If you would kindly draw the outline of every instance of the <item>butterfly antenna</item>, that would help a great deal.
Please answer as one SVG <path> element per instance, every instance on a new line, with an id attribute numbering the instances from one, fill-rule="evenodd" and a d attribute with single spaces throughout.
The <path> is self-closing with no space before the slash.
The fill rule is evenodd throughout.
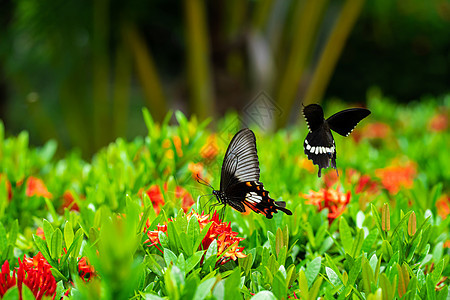
<path id="1" fill-rule="evenodd" d="M 197 182 L 201 184 L 209 187 L 213 189 L 214 189 L 207 181 L 202 178 L 197 174 Z"/>

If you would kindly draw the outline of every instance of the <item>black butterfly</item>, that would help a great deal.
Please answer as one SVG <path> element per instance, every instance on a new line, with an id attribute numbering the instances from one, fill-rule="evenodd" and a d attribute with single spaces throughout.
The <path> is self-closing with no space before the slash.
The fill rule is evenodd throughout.
<path id="1" fill-rule="evenodd" d="M 344 110 L 337 113 L 325 120 L 321 106 L 316 104 L 311 104 L 303 108 L 303 114 L 306 120 L 308 126 L 309 132 L 304 142 L 304 152 L 310 160 L 312 160 L 314 164 L 319 166 L 318 176 L 321 177 L 321 168 L 329 168 L 331 159 L 331 166 L 336 170 L 336 149 L 334 139 L 330 130 L 332 130 L 343 136 L 348 136 L 359 122 L 371 113 L 368 109 L 360 108 L 353 108 Z"/>
<path id="2" fill-rule="evenodd" d="M 285 208 L 286 204 L 284 201 L 276 201 L 268 196 L 269 192 L 265 190 L 263 184 L 259 182 L 260 172 L 256 146 L 256 139 L 254 134 L 251 130 L 246 128 L 241 130 L 232 138 L 225 155 L 222 167 L 221 175 L 220 190 L 213 189 L 213 195 L 216 197 L 220 204 L 229 205 L 236 210 L 240 212 L 248 212 L 250 208 L 255 212 L 263 214 L 270 219 L 273 217 L 273 213 L 277 213 L 277 209 L 289 215 L 293 215 L 291 211 Z"/>

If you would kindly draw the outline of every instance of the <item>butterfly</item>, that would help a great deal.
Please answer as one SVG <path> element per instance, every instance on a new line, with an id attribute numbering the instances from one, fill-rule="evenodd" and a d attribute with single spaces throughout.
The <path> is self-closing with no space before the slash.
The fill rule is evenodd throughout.
<path id="1" fill-rule="evenodd" d="M 241 213 L 252 211 L 263 214 L 269 219 L 273 218 L 273 213 L 277 213 L 280 210 L 288 215 L 292 215 L 291 211 L 285 208 L 287 204 L 283 201 L 276 201 L 269 197 L 269 192 L 265 190 L 263 184 L 259 181 L 260 177 L 260 172 L 256 146 L 256 139 L 254 134 L 250 129 L 246 128 L 236 133 L 232 139 L 227 149 L 222 166 L 220 186 L 220 190 L 215 190 L 212 186 L 207 183 L 213 190 L 213 194 L 219 202 L 219 204 L 228 205 Z"/>
<path id="2" fill-rule="evenodd" d="M 332 130 L 343 136 L 348 136 L 360 121 L 366 117 L 371 113 L 368 109 L 360 108 L 354 108 L 343 110 L 333 115 L 325 120 L 323 110 L 321 106 L 317 104 L 311 104 L 303 108 L 303 115 L 305 118 L 309 131 L 308 135 L 306 136 L 303 147 L 304 148 L 304 152 L 312 163 L 319 166 L 318 176 L 321 177 L 321 168 L 329 168 L 331 160 L 331 165 L 337 172 L 336 165 L 336 148 L 334 139 L 331 130 Z"/>

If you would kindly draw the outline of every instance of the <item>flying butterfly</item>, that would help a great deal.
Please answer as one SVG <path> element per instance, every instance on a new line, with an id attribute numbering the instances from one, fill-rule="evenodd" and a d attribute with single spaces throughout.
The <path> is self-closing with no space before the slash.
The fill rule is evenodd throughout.
<path id="1" fill-rule="evenodd" d="M 223 161 L 221 175 L 220 190 L 216 190 L 202 179 L 197 177 L 213 189 L 213 194 L 221 204 L 230 206 L 241 213 L 252 211 L 263 214 L 269 219 L 273 218 L 273 213 L 277 213 L 280 210 L 288 215 L 292 215 L 291 211 L 285 208 L 287 204 L 283 201 L 276 201 L 269 197 L 269 192 L 265 190 L 263 184 L 259 181 L 260 177 L 260 172 L 256 146 L 256 139 L 254 134 L 250 129 L 246 128 L 236 133 L 229 145 Z"/>
<path id="2" fill-rule="evenodd" d="M 323 110 L 321 106 L 317 104 L 311 104 L 303 108 L 303 115 L 305 118 L 309 131 L 308 135 L 306 136 L 303 147 L 304 151 L 308 158 L 310 160 L 319 167 L 318 176 L 321 177 L 321 169 L 330 167 L 330 161 L 332 166 L 337 172 L 336 165 L 336 148 L 334 139 L 331 130 L 332 130 L 343 136 L 348 136 L 360 121 L 366 117 L 371 113 L 368 109 L 360 108 L 354 108 L 343 110 L 333 115 L 325 120 Z"/>

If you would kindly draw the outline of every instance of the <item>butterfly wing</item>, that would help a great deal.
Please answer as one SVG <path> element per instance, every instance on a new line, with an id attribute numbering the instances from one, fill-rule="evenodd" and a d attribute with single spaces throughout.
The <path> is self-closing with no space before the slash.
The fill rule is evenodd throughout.
<path id="1" fill-rule="evenodd" d="M 331 166 L 336 170 L 336 149 L 334 139 L 330 130 L 325 122 L 320 128 L 314 131 L 309 133 L 305 139 L 303 147 L 304 147 L 304 152 L 307 156 L 313 163 L 319 167 L 318 176 L 321 177 L 321 168 L 329 168 L 331 160 Z"/>
<path id="2" fill-rule="evenodd" d="M 329 128 L 343 136 L 348 136 L 353 130 L 360 121 L 366 117 L 371 113 L 368 109 L 360 108 L 350 108 L 352 109 L 347 109 L 339 112 L 333 115 L 326 120 L 329 126 Z"/>
<path id="3" fill-rule="evenodd" d="M 225 193 L 227 198 L 227 203 L 236 210 L 244 213 L 249 211 L 249 209 L 253 210 L 254 212 L 263 214 L 270 219 L 273 217 L 273 213 L 277 213 L 277 210 L 281 210 L 288 215 L 292 215 L 291 211 L 285 208 L 287 204 L 283 201 L 276 201 L 268 196 L 269 192 L 265 190 L 263 184 L 257 181 L 247 181 L 238 183 L 229 187 Z"/>
<path id="4" fill-rule="evenodd" d="M 285 208 L 286 204 L 282 201 L 276 202 L 268 196 L 269 192 L 265 190 L 263 184 L 259 182 L 260 172 L 256 146 L 256 139 L 254 133 L 248 129 L 242 129 L 232 139 L 227 149 L 222 167 L 221 178 L 221 184 L 222 202 L 229 205 L 240 212 L 247 212 L 248 208 L 258 213 L 265 214 L 267 218 L 272 218 L 273 214 L 280 210 L 291 216 L 292 212 Z"/>
<path id="5" fill-rule="evenodd" d="M 225 192 L 231 186 L 240 182 L 253 181 L 259 181 L 260 174 L 259 164 L 256 147 L 256 139 L 254 134 L 250 129 L 246 128 L 241 130 L 232 138 L 225 155 L 222 167 L 220 190 Z"/>
<path id="6" fill-rule="evenodd" d="M 305 107 L 304 107 L 302 112 L 307 124 L 309 131 L 312 132 L 320 128 L 324 122 L 324 115 L 323 110 L 321 106 L 316 104 L 311 104 Z"/>

